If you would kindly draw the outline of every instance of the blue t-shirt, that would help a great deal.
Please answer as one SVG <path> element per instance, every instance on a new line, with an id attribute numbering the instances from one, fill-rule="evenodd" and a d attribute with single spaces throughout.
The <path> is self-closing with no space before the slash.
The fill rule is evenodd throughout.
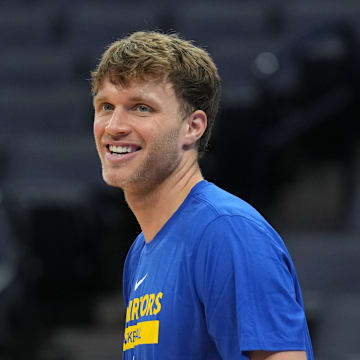
<path id="1" fill-rule="evenodd" d="M 150 243 L 146 243 L 142 233 L 137 237 L 129 252 L 125 263 L 123 287 L 125 304 L 127 308 L 123 350 L 123 359 L 130 360 L 231 360 L 248 359 L 248 352 L 254 350 L 280 351 L 293 350 L 306 350 L 308 360 L 313 360 L 311 343 L 304 313 L 302 297 L 295 270 L 289 254 L 281 238 L 256 210 L 247 203 L 204 180 L 195 185 L 183 203 L 157 234 Z"/>

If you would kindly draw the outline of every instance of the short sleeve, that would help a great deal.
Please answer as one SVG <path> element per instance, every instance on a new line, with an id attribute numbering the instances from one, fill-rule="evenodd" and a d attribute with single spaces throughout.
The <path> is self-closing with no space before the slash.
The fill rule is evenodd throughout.
<path id="1" fill-rule="evenodd" d="M 196 289 L 203 305 L 209 334 L 213 339 L 223 359 L 238 359 L 240 355 L 252 350 L 283 351 L 288 350 L 306 350 L 306 322 L 299 287 L 294 268 L 289 255 L 281 239 L 271 227 L 257 223 L 241 216 L 221 216 L 208 225 L 200 241 L 194 271 Z"/>

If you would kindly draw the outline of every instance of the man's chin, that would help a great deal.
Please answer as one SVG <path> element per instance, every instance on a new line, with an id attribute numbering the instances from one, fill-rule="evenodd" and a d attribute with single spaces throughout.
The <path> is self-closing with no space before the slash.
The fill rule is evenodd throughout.
<path id="1" fill-rule="evenodd" d="M 118 178 L 120 177 L 115 175 L 103 173 L 103 178 L 106 184 L 110 186 L 119 188 L 123 189 L 125 183 L 124 179 Z"/>

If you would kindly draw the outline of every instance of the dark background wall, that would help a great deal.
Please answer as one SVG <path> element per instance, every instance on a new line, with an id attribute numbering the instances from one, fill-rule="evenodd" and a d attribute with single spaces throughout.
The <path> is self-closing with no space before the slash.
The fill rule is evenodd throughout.
<path id="1" fill-rule="evenodd" d="M 310 329 L 317 359 L 360 359 L 360 270 L 360 172 L 359 99 L 360 3 L 355 0 L 253 0 L 172 1 L 68 0 L 1 0 L 0 8 L 0 359 L 68 360 L 115 359 L 121 358 L 123 307 L 121 296 L 121 273 L 125 255 L 139 229 L 119 190 L 104 186 L 92 135 L 92 107 L 88 78 L 108 43 L 132 31 L 147 29 L 177 32 L 207 49 L 217 63 L 223 82 L 223 101 L 209 151 L 201 163 L 205 177 L 246 200 L 258 208 L 282 235 L 293 257 L 303 289 Z"/>

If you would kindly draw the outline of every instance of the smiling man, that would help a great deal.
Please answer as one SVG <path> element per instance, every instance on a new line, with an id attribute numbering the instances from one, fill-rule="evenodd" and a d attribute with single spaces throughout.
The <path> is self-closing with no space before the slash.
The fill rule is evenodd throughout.
<path id="1" fill-rule="evenodd" d="M 219 106 L 221 88 L 216 66 L 205 51 L 173 34 L 167 35 L 154 32 L 137 32 L 114 43 L 107 49 L 92 76 L 92 85 L 95 112 L 94 131 L 97 149 L 101 160 L 104 180 L 110 185 L 123 189 L 127 203 L 137 218 L 142 231 L 133 244 L 125 261 L 123 291 L 127 309 L 123 348 L 123 359 L 130 360 L 206 360 L 229 359 L 309 360 L 313 358 L 300 289 L 293 264 L 282 240 L 261 215 L 247 203 L 203 179 L 198 162 L 207 145 Z"/>

